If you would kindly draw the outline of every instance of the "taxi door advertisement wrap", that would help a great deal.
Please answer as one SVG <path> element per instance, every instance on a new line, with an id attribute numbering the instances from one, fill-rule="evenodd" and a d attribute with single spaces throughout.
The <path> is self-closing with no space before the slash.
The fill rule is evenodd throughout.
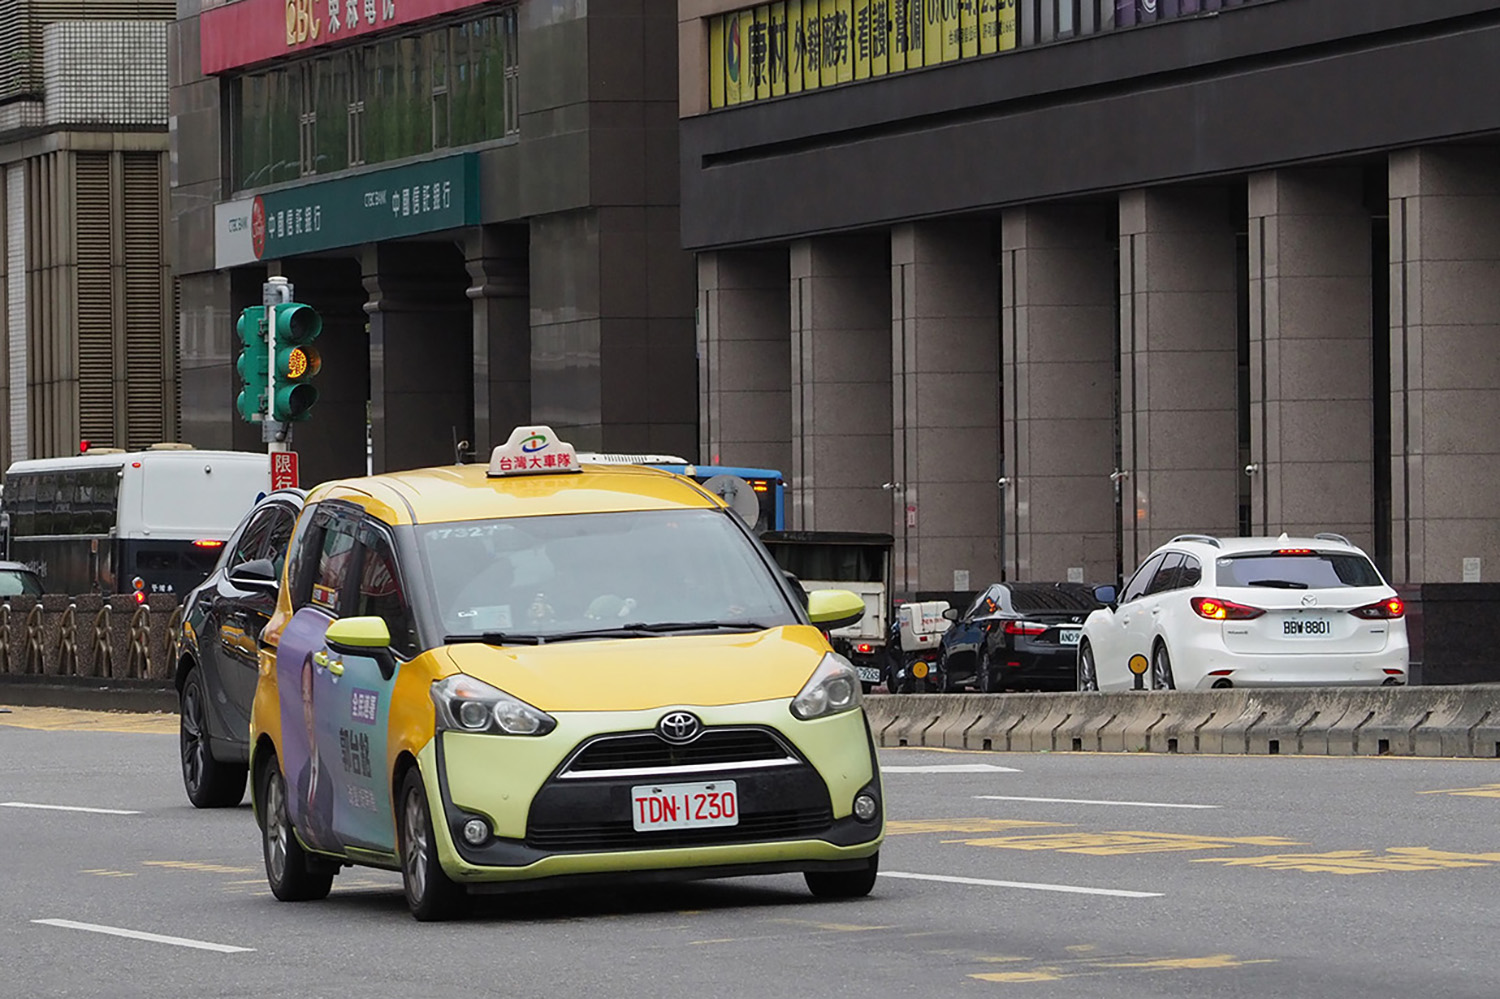
<path id="1" fill-rule="evenodd" d="M 306 844 L 319 850 L 337 851 L 338 843 L 333 831 L 336 772 L 341 762 L 336 752 L 330 760 L 326 747 L 338 745 L 338 726 L 332 721 L 336 713 L 324 707 L 343 695 L 328 669 L 315 663 L 315 654 L 325 651 L 324 636 L 332 620 L 322 611 L 311 606 L 298 609 L 283 631 L 277 648 L 276 664 L 281 713 L 281 767 L 287 781 L 288 808 L 292 823 Z"/>
<path id="2" fill-rule="evenodd" d="M 386 680 L 375 658 L 344 653 L 336 657 L 343 667 L 343 676 L 333 677 L 333 697 L 325 703 L 327 724 L 318 726 L 320 755 L 333 766 L 330 772 L 335 790 L 332 806 L 333 833 L 340 844 L 390 852 L 396 851 L 389 784 L 386 773 L 388 713 L 394 679 Z"/>

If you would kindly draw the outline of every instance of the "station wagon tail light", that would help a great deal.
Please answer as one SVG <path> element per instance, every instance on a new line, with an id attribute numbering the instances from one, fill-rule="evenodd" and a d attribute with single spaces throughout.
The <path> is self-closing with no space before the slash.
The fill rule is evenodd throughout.
<path id="1" fill-rule="evenodd" d="M 1396 619 L 1404 617 L 1405 607 L 1404 602 L 1398 597 L 1393 597 L 1349 611 L 1356 617 L 1367 619 Z"/>
<path id="2" fill-rule="evenodd" d="M 873 652 L 873 645 L 869 643 L 859 643 L 856 647 L 856 651 L 862 654 L 868 654 Z"/>
<path id="3" fill-rule="evenodd" d="M 1048 625 L 1022 621 L 1006 621 L 1003 626 L 1003 634 L 1017 636 L 1040 636 L 1047 630 Z"/>
<path id="4" fill-rule="evenodd" d="M 1287 548 L 1278 550 L 1274 553 L 1279 556 L 1289 556 L 1312 555 L 1314 550 L 1306 548 Z"/>
<path id="5" fill-rule="evenodd" d="M 1225 600 L 1207 597 L 1195 597 L 1190 601 L 1194 611 L 1202 617 L 1211 620 L 1249 620 L 1262 616 L 1265 612 L 1261 609 Z"/>
<path id="6" fill-rule="evenodd" d="M 519 736 L 540 736 L 548 734 L 556 727 L 556 720 L 546 713 L 490 685 L 464 674 L 458 674 L 433 683 L 429 691 L 436 707 L 438 728 L 444 730 Z"/>
<path id="7" fill-rule="evenodd" d="M 789 706 L 794 716 L 802 720 L 811 720 L 855 709 L 861 705 L 861 685 L 856 669 L 843 656 L 830 652 L 825 655 L 801 691 Z"/>

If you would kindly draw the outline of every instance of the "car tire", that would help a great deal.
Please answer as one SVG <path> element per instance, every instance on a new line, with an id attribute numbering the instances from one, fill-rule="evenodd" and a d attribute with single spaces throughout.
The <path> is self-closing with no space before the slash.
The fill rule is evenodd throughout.
<path id="1" fill-rule="evenodd" d="M 463 886 L 452 881 L 443 870 L 439 860 L 435 834 L 420 770 L 414 766 L 407 771 L 402 782 L 400 796 L 400 855 L 405 897 L 412 915 L 419 921 L 442 921 L 463 915 L 468 909 L 469 897 Z"/>
<path id="2" fill-rule="evenodd" d="M 234 807 L 242 802 L 247 781 L 248 766 L 241 764 L 220 762 L 213 757 L 209 741 L 206 694 L 200 669 L 195 667 L 187 674 L 179 698 L 179 732 L 180 760 L 184 787 L 191 804 L 200 809 Z"/>
<path id="3" fill-rule="evenodd" d="M 937 692 L 943 694 L 960 692 L 962 688 L 954 684 L 947 659 L 943 657 L 937 664 L 937 675 L 935 686 Z"/>
<path id="4" fill-rule="evenodd" d="M 977 690 L 983 693 L 993 693 L 998 691 L 998 679 L 994 674 L 993 662 L 989 649 L 985 648 L 981 653 L 976 678 Z"/>
<path id="5" fill-rule="evenodd" d="M 336 864 L 313 857 L 302 846 L 296 835 L 287 810 L 286 782 L 277 759 L 273 755 L 261 770 L 260 794 L 263 853 L 268 883 L 274 896 L 281 901 L 309 901 L 327 898 L 337 869 Z"/>
<path id="6" fill-rule="evenodd" d="M 1170 657 L 1165 642 L 1158 642 L 1153 652 L 1151 668 L 1151 684 L 1153 690 L 1175 690 L 1175 684 Z"/>
<path id="7" fill-rule="evenodd" d="M 809 891 L 817 898 L 846 899 L 867 896 L 873 888 L 878 875 L 879 852 L 869 858 L 867 869 L 862 870 L 827 872 L 804 871 L 804 877 Z"/>
<path id="8" fill-rule="evenodd" d="M 1091 647 L 1086 641 L 1081 643 L 1079 647 L 1077 667 L 1077 690 L 1082 691 L 1099 691 L 1096 665 Z"/>

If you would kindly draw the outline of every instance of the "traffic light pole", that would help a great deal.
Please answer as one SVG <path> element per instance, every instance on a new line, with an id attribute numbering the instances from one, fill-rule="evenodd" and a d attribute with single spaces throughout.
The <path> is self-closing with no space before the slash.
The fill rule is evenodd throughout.
<path id="1" fill-rule="evenodd" d="M 291 450 L 292 428 L 290 424 L 275 420 L 273 415 L 276 386 L 276 306 L 293 301 L 294 286 L 284 276 L 272 276 L 263 285 L 263 304 L 265 308 L 267 350 L 270 361 L 267 365 L 267 378 L 266 411 L 262 423 L 262 439 L 268 446 L 268 455 Z"/>

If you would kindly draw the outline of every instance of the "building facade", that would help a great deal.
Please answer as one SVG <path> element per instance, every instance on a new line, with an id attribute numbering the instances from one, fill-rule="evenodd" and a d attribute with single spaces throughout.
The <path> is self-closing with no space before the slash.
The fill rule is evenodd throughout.
<path id="1" fill-rule="evenodd" d="M 106 0 L 100 3 L 18 1 L 0 7 L 0 317 L 0 469 L 16 460 L 76 453 L 82 439 L 101 446 L 141 447 L 176 438 L 177 372 L 174 287 L 166 261 L 168 157 L 166 33 L 175 10 L 170 0 Z"/>
<path id="2" fill-rule="evenodd" d="M 1115 580 L 1171 535 L 1340 532 L 1366 548 L 1396 583 L 1484 581 L 1500 575 L 1500 443 L 1500 106 L 1484 98 L 1500 80 L 1500 4 L 1490 0 L 800 0 L 754 5 L 724 0 L 679 0 L 684 233 L 698 264 L 701 435 L 706 456 L 790 469 L 795 527 L 896 530 L 901 582 L 907 589 L 968 590 L 996 578 Z"/>
<path id="3" fill-rule="evenodd" d="M 283 275 L 324 318 L 319 401 L 293 438 L 305 481 L 364 472 L 368 432 L 375 471 L 453 462 L 464 451 L 483 456 L 517 424 L 545 421 L 587 449 L 697 451 L 692 262 L 679 243 L 674 4 L 440 0 L 236 0 L 228 4 L 184 3 L 172 34 L 173 228 L 182 299 L 183 436 L 202 445 L 261 448 L 259 429 L 236 417 L 235 319 L 240 309 L 258 303 L 266 276 Z"/>

